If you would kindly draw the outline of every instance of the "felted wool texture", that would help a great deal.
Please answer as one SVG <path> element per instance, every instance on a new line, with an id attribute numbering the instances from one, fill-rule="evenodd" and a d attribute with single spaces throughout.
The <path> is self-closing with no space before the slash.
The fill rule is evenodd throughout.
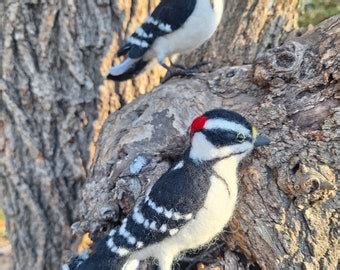
<path id="1" fill-rule="evenodd" d="M 178 233 L 171 237 L 166 238 L 162 241 L 158 242 L 131 255 L 131 258 L 141 260 L 148 257 L 155 257 L 161 262 L 160 264 L 162 267 L 162 261 L 172 261 L 183 251 L 191 249 L 196 249 L 207 244 L 219 234 L 227 223 L 231 216 L 235 206 L 237 195 L 237 181 L 236 172 L 238 159 L 234 159 L 233 165 L 228 165 L 225 160 L 219 161 L 212 167 L 222 178 L 210 175 L 211 184 L 203 205 L 196 213 L 195 217 L 182 226 Z M 233 170 L 228 172 L 228 179 L 225 179 L 226 173 L 219 171 L 224 167 Z M 230 196 L 228 196 L 228 187 L 230 191 Z M 224 181 L 221 178 L 226 180 Z"/>
<path id="2" fill-rule="evenodd" d="M 184 53 L 193 50 L 201 45 L 210 38 L 215 31 L 221 19 L 225 0 L 162 0 L 153 12 L 145 21 L 131 36 L 127 38 L 126 44 L 118 51 L 118 56 L 127 55 L 124 61 L 118 65 L 111 68 L 109 73 L 108 78 L 114 80 L 125 80 L 131 78 L 144 70 L 153 63 L 155 58 L 159 63 L 163 63 L 165 58 L 177 53 Z"/>
<path id="3" fill-rule="evenodd" d="M 126 80 L 138 74 L 144 70 L 155 56 L 153 52 L 148 56 L 145 55 L 152 47 L 155 41 L 162 36 L 177 30 L 182 26 L 194 10 L 197 0 L 188 0 L 184 1 L 180 0 L 163 0 L 155 9 L 150 16 L 145 21 L 131 36 L 127 38 L 126 44 L 118 51 L 117 56 L 121 56 L 127 54 L 127 57 L 118 65 L 111 68 L 109 73 L 108 78 L 113 80 L 120 81 Z M 162 60 L 167 56 L 165 53 Z"/>
<path id="4" fill-rule="evenodd" d="M 180 0 L 162 0 L 152 13 L 150 17 L 140 26 L 140 29 L 133 33 L 132 37 L 146 42 L 150 46 L 144 47 L 134 44 L 133 43 L 130 49 L 128 55 L 131 58 L 138 58 L 144 55 L 145 53 L 154 42 L 158 38 L 164 35 L 169 34 L 169 32 L 175 31 L 181 27 L 193 12 L 196 5 L 197 0 L 188 0 L 184 1 Z"/>
<path id="5" fill-rule="evenodd" d="M 209 120 L 214 119 L 220 119 L 239 124 L 245 127 L 247 130 L 252 131 L 252 127 L 250 123 L 241 115 L 235 112 L 223 109 L 214 109 L 216 110 L 212 110 L 205 113 L 204 114 Z"/>
<path id="6" fill-rule="evenodd" d="M 127 257 L 113 256 L 109 249 L 107 248 L 105 240 L 102 239 L 95 242 L 91 253 L 88 258 L 84 260 L 81 256 L 74 257 L 68 265 L 64 265 L 62 270 L 115 270 L 119 270 L 123 269 L 127 259 Z"/>
<path id="7" fill-rule="evenodd" d="M 182 53 L 190 51 L 198 47 L 210 38 L 217 28 L 222 16 L 224 3 L 225 0 L 195 0 L 196 3 L 192 12 L 178 29 L 160 37 L 155 40 L 150 50 L 145 54 L 144 59 L 152 57 L 156 57 L 159 62 L 162 63 L 164 58 L 175 53 Z M 216 10 L 212 6 L 212 2 L 216 5 Z M 185 3 L 188 1 L 183 1 L 181 2 Z M 221 8 L 217 8 L 218 5 Z M 168 0 L 172 2 L 174 1 Z"/>
<path id="8" fill-rule="evenodd" d="M 124 264 L 124 269 L 129 270 L 135 268 L 138 261 L 154 257 L 158 262 L 162 270 L 170 270 L 173 262 L 182 252 L 192 249 L 196 249 L 211 242 L 223 229 L 228 222 L 233 212 L 237 199 L 238 184 L 237 177 L 237 170 L 240 160 L 253 149 L 253 144 L 247 140 L 230 143 L 232 136 L 222 135 L 225 141 L 220 144 L 211 142 L 215 137 L 209 137 L 202 133 L 205 129 L 203 124 L 201 131 L 197 130 L 192 139 L 192 143 L 180 160 L 175 163 L 169 170 L 158 179 L 146 196 L 122 222 L 121 226 L 113 230 L 100 241 L 95 241 L 94 249 L 90 257 L 81 264 L 78 270 L 94 270 L 97 263 L 104 270 L 120 269 Z M 236 136 L 235 130 L 229 130 L 232 128 L 250 134 L 252 129 L 250 124 L 242 117 L 229 112 L 214 110 L 208 121 L 215 118 L 223 122 L 215 122 L 209 127 L 218 127 L 223 132 Z"/>
<path id="9" fill-rule="evenodd" d="M 133 236 L 136 240 L 135 244 L 128 243 L 128 238 L 120 234 L 121 226 L 115 229 L 115 233 L 111 236 L 107 236 L 96 245 L 89 261 L 85 261 L 80 269 L 86 269 L 92 265 L 104 267 L 108 261 L 116 264 L 110 264 L 110 268 L 97 268 L 100 269 L 115 269 L 114 265 L 122 267 L 122 261 L 137 259 L 145 259 L 149 257 L 153 257 L 159 260 L 166 258 L 171 262 L 182 252 L 189 249 L 196 249 L 210 242 L 223 228 L 228 221 L 226 217 L 221 219 L 221 213 L 228 209 L 225 203 L 221 204 L 221 200 L 215 200 L 218 198 L 228 198 L 227 184 L 213 174 L 214 168 L 218 163 L 224 161 L 212 161 L 197 163 L 185 158 L 183 162 L 183 167 L 175 170 L 174 169 L 178 162 L 165 173 L 156 183 L 151 190 L 148 196 L 155 204 L 178 213 L 194 215 L 190 220 L 179 219 L 175 220 L 158 213 L 148 205 L 145 198 L 123 222 L 126 231 Z M 145 220 L 155 221 L 157 230 L 153 230 L 149 228 L 145 228 L 144 223 L 140 224 L 135 221 L 133 216 L 136 211 L 142 214 Z M 108 242 L 111 237 L 115 247 L 125 249 L 129 251 L 125 256 L 120 256 L 109 249 Z M 178 228 L 180 236 L 172 241 L 165 241 L 166 238 L 173 239 L 174 236 L 170 236 L 169 230 Z M 168 229 L 164 232 L 158 230 L 165 223 Z M 137 249 L 137 242 L 142 242 L 144 245 Z M 215 226 L 211 222 L 217 220 L 221 223 Z M 180 232 L 187 225 L 187 230 L 183 233 Z M 196 241 L 203 236 L 202 241 Z M 199 213 L 201 209 L 206 213 Z M 231 213 L 234 207 L 230 206 Z M 213 214 L 217 214 L 217 216 L 210 216 Z M 215 172 L 220 176 L 220 172 Z M 161 242 L 165 242 L 162 244 L 156 244 Z M 186 151 L 186 157 L 189 151 Z M 165 190 L 167 192 L 158 192 Z M 209 198 L 206 197 L 209 192 Z"/>
<path id="10" fill-rule="evenodd" d="M 183 218 L 178 218 L 178 216 L 193 215 L 190 219 L 195 218 L 196 213 L 203 205 L 210 186 L 210 181 L 207 168 L 211 168 L 211 164 L 197 164 L 187 159 L 181 168 L 174 170 L 171 168 L 155 183 L 147 197 L 149 200 L 144 199 L 126 219 L 126 225 L 125 230 L 135 237 L 137 242 L 143 242 L 143 249 L 147 246 L 161 241 L 165 238 L 171 236 L 169 232 L 173 229 L 179 229 L 189 221 Z M 133 251 L 138 249 L 136 245 L 131 245 L 126 238 L 122 237 L 119 233 L 120 228 L 117 228 L 113 239 L 117 247 L 123 247 Z M 150 207 L 148 203 L 150 200 L 158 207 L 162 208 L 162 213 L 158 213 L 154 208 Z M 172 215 L 170 218 L 165 215 L 164 210 L 169 211 Z M 143 219 L 136 221 L 137 214 L 142 216 Z M 162 232 L 161 227 L 166 224 L 166 230 Z M 151 222 L 155 223 L 154 229 L 150 228 Z M 148 222 L 147 226 L 144 222 Z"/>

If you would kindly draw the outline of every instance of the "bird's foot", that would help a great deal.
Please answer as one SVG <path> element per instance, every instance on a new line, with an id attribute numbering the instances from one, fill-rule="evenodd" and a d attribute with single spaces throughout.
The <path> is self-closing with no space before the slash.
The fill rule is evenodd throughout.
<path id="1" fill-rule="evenodd" d="M 166 70 L 167 68 L 167 72 L 165 76 L 161 81 L 162 85 L 163 84 L 169 80 L 174 77 L 190 77 L 195 76 L 195 74 L 199 73 L 199 68 L 209 63 L 205 62 L 202 62 L 202 63 L 197 64 L 189 68 L 186 67 L 182 65 L 176 64 L 172 64 L 172 66 L 167 66 L 165 63 L 161 64 Z"/>
<path id="2" fill-rule="evenodd" d="M 161 83 L 163 84 L 169 80 L 174 77 L 191 77 L 193 76 L 198 72 L 190 69 L 186 69 L 172 66 L 168 69 L 167 68 L 167 72 L 165 76 L 165 77 L 162 78 Z"/>
<path id="3" fill-rule="evenodd" d="M 205 66 L 211 63 L 207 61 L 203 61 L 205 62 L 201 62 L 194 65 L 189 68 L 187 68 L 191 70 L 195 70 L 197 74 L 199 71 L 200 73 L 200 69 Z M 181 68 L 188 69 L 186 68 L 186 67 L 182 65 L 174 64 L 176 66 L 183 67 Z"/>

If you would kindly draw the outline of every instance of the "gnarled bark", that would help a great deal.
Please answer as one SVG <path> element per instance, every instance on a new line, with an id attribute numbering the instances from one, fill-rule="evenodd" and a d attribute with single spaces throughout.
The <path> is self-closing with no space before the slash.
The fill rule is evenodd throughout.
<path id="1" fill-rule="evenodd" d="M 116 64 L 120 59 L 114 59 L 114 54 L 123 42 L 127 33 L 131 33 L 157 4 L 158 0 L 81 1 L 75 0 L 67 1 L 5 0 L 1 5 L 0 15 L 2 60 L 0 86 L 2 97 L 0 132 L 4 135 L 0 142 L 0 162 L 1 170 L 0 200 L 7 217 L 7 229 L 13 248 L 14 269 L 59 269 L 61 258 L 73 242 L 69 226 L 80 217 L 76 206 L 80 198 L 79 191 L 86 176 L 86 167 L 93 157 L 94 145 L 99 129 L 109 113 L 132 101 L 135 97 L 150 91 L 157 84 L 165 71 L 158 67 L 129 82 L 117 84 L 102 80 L 113 59 Z M 249 64 L 257 53 L 274 44 L 296 25 L 295 1 L 244 0 L 228 2 L 223 23 L 211 42 L 196 51 L 197 59 L 191 54 L 184 62 L 194 64 L 203 59 L 212 60 L 218 67 L 223 63 Z M 91 208 L 85 228 L 98 226 L 89 217 L 101 219 L 105 213 L 111 216 L 110 210 L 99 215 Z M 188 111 L 184 119 L 188 119 L 194 114 Z M 178 144 L 172 153 L 177 154 L 180 148 Z M 215 57 L 217 49 L 218 47 L 220 63 Z M 158 166 L 166 166 L 162 161 Z M 225 50 L 224 42 L 229 45 Z"/>
<path id="2" fill-rule="evenodd" d="M 215 261 L 231 269 L 247 269 L 249 264 L 265 269 L 335 269 L 338 257 L 336 249 L 338 219 L 335 200 L 336 184 L 336 174 L 339 169 L 339 148 L 337 133 L 339 122 L 339 50 L 339 39 L 340 19 L 338 15 L 324 22 L 301 37 L 288 41 L 284 45 L 270 50 L 258 57 L 252 65 L 225 67 L 210 74 L 203 74 L 190 79 L 175 79 L 140 98 L 108 117 L 101 131 L 93 164 L 84 188 L 81 213 L 83 217 L 77 229 L 96 233 L 105 226 L 110 226 L 128 213 L 147 187 L 167 169 L 169 165 L 187 146 L 187 128 L 194 116 L 212 108 L 221 107 L 235 110 L 249 118 L 259 129 L 272 138 L 271 146 L 257 151 L 245 161 L 240 170 L 240 192 L 238 205 L 225 237 L 224 255 Z"/>

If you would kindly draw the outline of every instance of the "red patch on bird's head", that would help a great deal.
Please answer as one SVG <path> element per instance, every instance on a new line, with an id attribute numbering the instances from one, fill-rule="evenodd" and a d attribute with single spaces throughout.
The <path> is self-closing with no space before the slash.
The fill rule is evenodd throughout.
<path id="1" fill-rule="evenodd" d="M 192 136 L 194 133 L 203 129 L 206 122 L 208 118 L 206 116 L 202 115 L 203 116 L 199 116 L 194 119 L 190 127 L 190 135 Z"/>

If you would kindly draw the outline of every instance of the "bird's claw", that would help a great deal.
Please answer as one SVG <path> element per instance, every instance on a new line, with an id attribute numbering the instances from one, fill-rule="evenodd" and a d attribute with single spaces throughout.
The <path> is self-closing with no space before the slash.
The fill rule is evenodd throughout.
<path id="1" fill-rule="evenodd" d="M 190 77 L 194 76 L 197 72 L 196 70 L 188 69 L 184 69 L 176 67 L 171 67 L 166 74 L 164 78 L 162 78 L 161 83 L 162 84 L 166 83 L 169 80 L 174 77 Z"/>

